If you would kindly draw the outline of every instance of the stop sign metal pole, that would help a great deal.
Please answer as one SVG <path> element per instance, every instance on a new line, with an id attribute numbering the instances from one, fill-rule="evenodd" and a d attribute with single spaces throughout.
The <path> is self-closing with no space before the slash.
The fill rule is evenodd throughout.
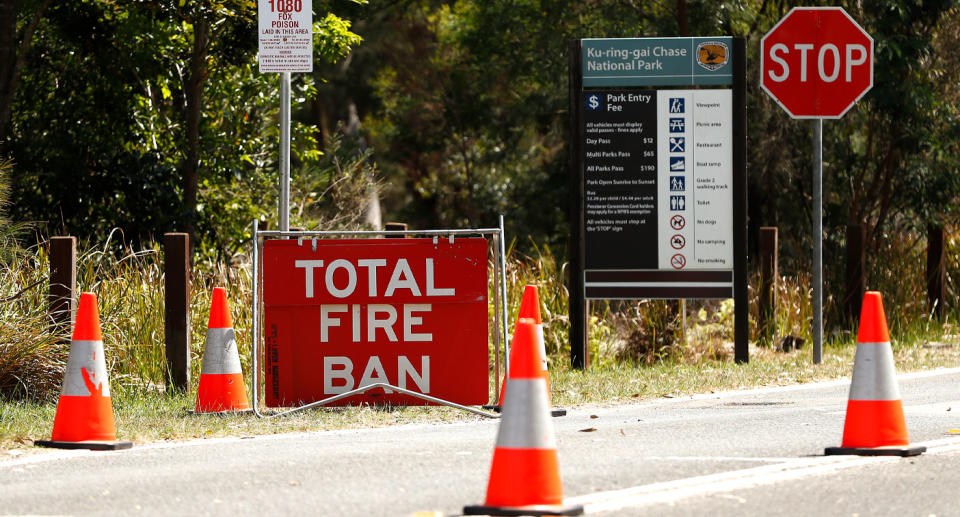
<path id="1" fill-rule="evenodd" d="M 822 118 L 815 118 L 813 122 L 813 226 L 814 233 L 813 248 L 813 323 L 812 333 L 813 341 L 813 364 L 820 364 L 822 360 L 823 316 L 822 306 L 823 288 L 822 239 L 823 232 L 822 222 Z"/>

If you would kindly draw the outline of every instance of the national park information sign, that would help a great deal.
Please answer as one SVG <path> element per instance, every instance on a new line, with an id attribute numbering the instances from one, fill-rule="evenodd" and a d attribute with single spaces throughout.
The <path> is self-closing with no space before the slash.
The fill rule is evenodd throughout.
<path id="1" fill-rule="evenodd" d="M 705 38 L 581 39 L 581 88 L 578 94 L 579 163 L 581 178 L 580 232 L 582 237 L 584 290 L 586 298 L 727 298 L 733 296 L 734 242 L 734 104 L 732 92 L 731 37 Z"/>
<path id="2" fill-rule="evenodd" d="M 572 365 L 579 368 L 589 363 L 587 343 L 588 300 L 637 299 L 735 299 L 735 359 L 742 362 L 747 359 L 746 208 L 746 108 L 745 39 L 715 36 L 670 38 L 592 38 L 570 41 L 571 197 L 570 332 Z"/>

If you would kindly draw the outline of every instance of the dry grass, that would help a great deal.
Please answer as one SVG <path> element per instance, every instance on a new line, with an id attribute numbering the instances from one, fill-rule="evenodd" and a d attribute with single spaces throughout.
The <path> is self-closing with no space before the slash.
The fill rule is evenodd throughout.
<path id="1" fill-rule="evenodd" d="M 0 263 L 0 299 L 5 300 L 0 303 L 0 398 L 20 398 L 50 400 L 53 393 L 59 389 L 62 369 L 68 351 L 66 347 L 58 344 L 59 338 L 47 330 L 46 298 L 46 258 L 41 251 L 35 254 L 28 254 L 14 265 L 10 263 Z"/>

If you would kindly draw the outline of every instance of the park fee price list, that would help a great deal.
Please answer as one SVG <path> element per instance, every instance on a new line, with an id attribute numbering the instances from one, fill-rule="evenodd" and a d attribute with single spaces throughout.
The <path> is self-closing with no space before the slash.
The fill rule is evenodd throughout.
<path id="1" fill-rule="evenodd" d="M 583 121 L 584 215 L 585 245 L 590 251 L 586 265 L 586 269 L 657 268 L 656 246 L 651 249 L 651 243 L 657 238 L 656 215 L 657 190 L 656 91 L 592 92 L 585 94 Z"/>

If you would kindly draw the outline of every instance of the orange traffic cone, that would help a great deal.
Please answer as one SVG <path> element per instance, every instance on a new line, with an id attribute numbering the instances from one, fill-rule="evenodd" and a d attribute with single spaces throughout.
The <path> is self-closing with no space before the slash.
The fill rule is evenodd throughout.
<path id="1" fill-rule="evenodd" d="M 539 347 L 539 355 L 542 372 L 543 377 L 547 384 L 548 403 L 550 399 L 549 376 L 547 359 L 540 306 L 538 295 L 538 289 L 536 285 L 526 285 L 518 313 L 518 319 L 523 318 L 529 318 L 535 320 Z M 496 411 L 500 411 L 505 397 L 505 391 L 509 376 L 505 375 L 500 390 L 498 401 L 498 405 L 492 408 Z M 555 417 L 567 415 L 567 410 L 560 408 L 552 408 L 550 414 Z"/>
<path id="2" fill-rule="evenodd" d="M 226 295 L 225 289 L 217 286 L 213 292 L 208 328 L 195 412 L 204 413 L 247 411 L 250 407 L 245 389 L 236 341 Z"/>
<path id="3" fill-rule="evenodd" d="M 132 443 L 128 441 L 117 441 L 108 378 L 104 356 L 97 299 L 94 293 L 86 292 L 81 294 L 62 388 L 53 425 L 52 438 L 48 441 L 42 440 L 34 442 L 37 446 L 72 449 L 113 450 L 132 448 Z"/>
<path id="4" fill-rule="evenodd" d="M 880 292 L 870 291 L 864 295 L 858 334 L 858 340 L 841 447 L 830 447 L 825 450 L 825 455 L 837 455 L 841 454 L 915 456 L 925 451 L 926 447 L 910 447 L 899 390 L 896 382 L 894 361 Z"/>
<path id="5" fill-rule="evenodd" d="M 559 473 L 555 436 L 549 417 L 546 382 L 543 377 L 539 358 L 535 321 L 528 318 L 519 318 L 510 357 L 511 361 L 509 376 L 511 387 L 504 405 L 493 458 L 485 504 L 464 507 L 464 515 L 581 515 L 584 507 L 563 505 L 562 485 Z"/>

